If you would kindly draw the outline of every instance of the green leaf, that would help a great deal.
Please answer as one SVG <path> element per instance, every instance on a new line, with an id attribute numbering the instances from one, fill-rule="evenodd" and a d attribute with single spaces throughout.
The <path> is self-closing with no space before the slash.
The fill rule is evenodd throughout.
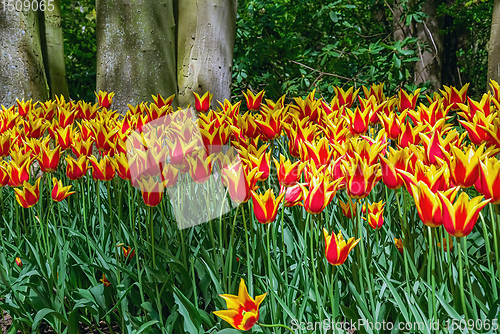
<path id="1" fill-rule="evenodd" d="M 338 17 L 336 12 L 332 11 L 330 11 L 330 17 L 333 22 L 336 23 L 338 22 Z"/>
<path id="2" fill-rule="evenodd" d="M 204 332 L 201 325 L 201 318 L 199 313 L 195 306 L 174 286 L 173 288 L 174 292 L 174 298 L 176 303 L 179 307 L 179 312 L 184 318 L 184 327 L 188 333 L 202 333 Z"/>

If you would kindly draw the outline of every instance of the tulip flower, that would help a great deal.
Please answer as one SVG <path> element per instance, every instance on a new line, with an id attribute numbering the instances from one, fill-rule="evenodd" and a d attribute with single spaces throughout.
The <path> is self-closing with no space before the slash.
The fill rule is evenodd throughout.
<path id="1" fill-rule="evenodd" d="M 258 111 L 260 108 L 263 97 L 265 93 L 264 89 L 260 92 L 254 95 L 249 89 L 245 95 L 244 91 L 243 94 L 245 97 L 247 106 L 249 111 Z"/>
<path id="2" fill-rule="evenodd" d="M 7 133 L 2 133 L 0 136 L 0 158 L 8 156 L 12 143 L 11 135 L 8 131 Z"/>
<path id="3" fill-rule="evenodd" d="M 345 105 L 346 108 L 350 108 L 354 102 L 358 93 L 360 89 L 359 87 L 356 91 L 354 91 L 354 87 L 350 87 L 347 91 L 345 91 L 341 88 L 336 86 L 332 87 L 334 88 L 335 93 L 340 105 Z"/>
<path id="4" fill-rule="evenodd" d="M 273 222 L 276 218 L 279 206 L 280 203 L 285 195 L 284 193 L 280 193 L 276 198 L 272 189 L 268 189 L 264 194 L 259 194 L 253 191 L 251 191 L 254 213 L 256 217 L 257 221 L 263 224 L 268 224 Z"/>
<path id="5" fill-rule="evenodd" d="M 20 102 L 17 98 L 16 100 L 18 107 L 18 112 L 20 116 L 25 117 L 26 117 L 31 110 L 32 108 L 32 99 L 29 99 L 31 100 L 25 102 L 24 99 L 21 101 Z"/>
<path id="6" fill-rule="evenodd" d="M 410 185 L 412 190 L 411 193 L 414 199 L 417 210 L 420 218 L 425 225 L 431 227 L 437 227 L 443 225 L 443 210 L 438 195 L 432 191 L 426 183 L 420 181 L 415 184 Z M 448 200 L 453 201 L 457 195 L 459 188 L 457 187 L 446 190 L 443 194 Z"/>
<path id="7" fill-rule="evenodd" d="M 151 95 L 157 107 L 160 108 L 164 106 L 171 106 L 172 103 L 175 97 L 175 94 L 174 94 L 170 96 L 165 99 L 158 93 L 157 96 Z"/>
<path id="8" fill-rule="evenodd" d="M 39 188 L 41 178 L 38 178 L 33 186 L 29 182 L 24 182 L 22 189 L 16 188 L 14 189 L 16 197 L 17 202 L 24 208 L 29 208 L 35 205 L 38 201 L 40 197 L 40 193 Z"/>
<path id="9" fill-rule="evenodd" d="M 333 157 L 334 151 L 330 146 L 329 141 L 326 137 L 324 137 L 312 143 L 306 141 L 302 142 L 302 144 L 299 151 L 301 156 L 302 161 L 312 160 L 317 167 L 321 166 L 328 165 Z"/>
<path id="10" fill-rule="evenodd" d="M 444 103 L 445 107 L 446 107 L 450 106 L 451 110 L 455 111 L 460 109 L 458 105 L 460 103 L 464 103 L 466 99 L 467 95 L 467 90 L 469 86 L 469 83 L 467 83 L 459 90 L 456 88 L 452 86 L 448 87 L 449 86 L 444 86 L 444 91 L 440 90 L 444 98 Z"/>
<path id="11" fill-rule="evenodd" d="M 282 115 L 286 112 L 285 108 L 277 109 L 273 110 L 267 107 L 263 107 L 262 114 L 265 119 L 263 120 L 256 119 L 255 121 L 259 128 L 265 140 L 271 140 L 276 138 L 281 135 L 282 127 Z"/>
<path id="12" fill-rule="evenodd" d="M 86 174 L 88 168 L 87 157 L 85 156 L 80 156 L 76 161 L 72 156 L 68 156 L 65 158 L 67 162 L 66 173 L 66 174 L 70 180 L 76 180 L 82 177 Z"/>
<path id="13" fill-rule="evenodd" d="M 213 94 L 211 94 L 207 91 L 201 98 L 196 92 L 193 92 L 195 99 L 195 108 L 197 112 L 199 112 L 206 113 L 210 108 L 211 101 L 213 97 Z"/>
<path id="14" fill-rule="evenodd" d="M 105 287 L 109 287 L 111 284 L 111 282 L 107 279 L 105 274 L 103 274 L 102 278 L 100 280 L 103 284 Z"/>
<path id="15" fill-rule="evenodd" d="M 122 248 L 123 254 L 126 260 L 130 260 L 134 255 L 135 253 L 135 249 L 132 249 L 129 245 L 128 248 L 125 248 L 122 243 L 121 246 L 117 246 Z"/>
<path id="16" fill-rule="evenodd" d="M 237 203 L 244 203 L 248 201 L 251 197 L 251 191 L 255 190 L 256 186 L 257 180 L 261 173 L 257 168 L 250 170 L 247 168 L 243 167 L 241 161 L 237 161 L 236 163 L 232 163 L 230 166 L 223 168 L 223 177 L 225 185 L 228 188 L 229 194 L 232 200 Z"/>
<path id="17" fill-rule="evenodd" d="M 387 158 L 383 157 L 380 157 L 380 161 L 382 176 L 382 180 L 385 185 L 390 189 L 396 190 L 400 188 L 404 183 L 403 179 L 398 171 L 399 170 L 407 170 L 408 160 L 409 156 L 407 150 L 401 150 L 397 151 L 389 147 L 390 153 Z"/>
<path id="18" fill-rule="evenodd" d="M 71 147 L 73 134 L 73 130 L 72 126 L 69 126 L 65 128 L 59 127 L 57 128 L 55 134 L 57 143 L 63 151 Z"/>
<path id="19" fill-rule="evenodd" d="M 293 163 L 289 160 L 285 160 L 284 156 L 280 154 L 280 162 L 273 158 L 276 167 L 279 184 L 286 187 L 290 187 L 296 185 L 300 180 L 301 175 L 305 164 L 300 161 L 297 161 Z"/>
<path id="20" fill-rule="evenodd" d="M 446 231 L 452 236 L 459 237 L 467 236 L 472 230 L 477 221 L 479 213 L 492 199 L 488 199 L 482 202 L 483 196 L 479 196 L 469 199 L 468 195 L 464 192 L 462 192 L 454 204 L 442 193 L 438 191 L 438 195 L 443 209 L 443 225 Z"/>
<path id="21" fill-rule="evenodd" d="M 226 300 L 227 310 L 214 311 L 213 313 L 225 321 L 238 330 L 247 331 L 251 329 L 259 319 L 259 307 L 266 296 L 267 293 L 257 296 L 254 300 L 248 293 L 244 280 L 241 278 L 238 295 L 221 294 L 220 297 Z"/>
<path id="22" fill-rule="evenodd" d="M 347 118 L 346 120 L 349 126 L 349 129 L 352 135 L 364 134 L 368 129 L 370 118 L 370 114 L 371 108 L 367 108 L 362 112 L 358 107 L 353 111 L 346 107 Z"/>
<path id="23" fill-rule="evenodd" d="M 205 150 L 201 150 L 191 155 L 187 156 L 187 161 L 189 165 L 189 172 L 194 182 L 201 184 L 208 180 L 210 178 L 212 171 L 212 163 L 213 157 L 212 155 L 208 156 Z"/>
<path id="24" fill-rule="evenodd" d="M 98 161 L 96 157 L 92 156 L 88 158 L 92 166 L 92 176 L 94 180 L 109 181 L 113 179 L 115 175 L 115 168 L 112 162 L 111 163 L 112 158 L 109 158 L 106 154 Z"/>
<path id="25" fill-rule="evenodd" d="M 443 249 L 446 253 L 448 250 L 448 241 L 449 243 L 450 247 L 449 250 L 451 251 L 453 248 L 453 244 L 451 236 L 448 236 L 448 240 L 446 238 L 442 238 L 442 245 L 439 241 L 437 244 L 437 245 L 440 249 L 441 246 L 443 246 Z"/>
<path id="26" fill-rule="evenodd" d="M 343 201 L 339 199 L 339 204 L 342 212 L 344 216 L 350 219 L 351 219 L 356 216 L 357 201 L 352 201 L 352 199 L 348 198 L 348 203 L 344 203 Z"/>
<path id="27" fill-rule="evenodd" d="M 483 195 L 487 199 L 491 200 L 491 204 L 500 204 L 500 161 L 494 157 L 486 158 L 484 160 L 479 162 L 480 171 L 479 176 L 477 180 L 474 185 L 476 190 Z"/>
<path id="28" fill-rule="evenodd" d="M 107 109 L 111 106 L 113 97 L 114 97 L 115 93 L 113 91 L 112 93 L 104 92 L 100 90 L 99 93 L 94 92 L 98 100 L 98 102 L 99 106 L 100 106 Z"/>
<path id="29" fill-rule="evenodd" d="M 382 173 L 379 168 L 379 164 L 369 165 L 356 154 L 354 159 L 343 160 L 342 165 L 346 186 L 346 190 L 349 197 L 356 199 L 365 198 L 382 177 Z"/>
<path id="30" fill-rule="evenodd" d="M 280 191 L 280 195 L 285 192 L 285 200 L 284 198 L 285 207 L 290 207 L 298 205 L 299 206 L 303 206 L 302 202 L 304 198 L 304 194 L 303 190 L 298 183 L 295 185 L 286 187 L 282 185 Z"/>
<path id="31" fill-rule="evenodd" d="M 449 162 L 450 176 L 454 184 L 463 188 L 467 188 L 473 186 L 478 179 L 480 170 L 479 166 L 479 162 L 484 150 L 484 144 L 475 150 L 471 145 L 465 153 L 460 149 L 454 146 L 451 147 L 451 156 L 444 149 L 443 152 L 447 157 Z"/>
<path id="32" fill-rule="evenodd" d="M 72 152 L 78 157 L 85 156 L 89 157 L 92 153 L 92 146 L 94 142 L 94 138 L 90 138 L 86 140 L 84 140 L 80 138 L 76 138 L 74 137 L 72 141 Z"/>
<path id="33" fill-rule="evenodd" d="M 17 266 L 21 268 L 23 264 L 22 261 L 20 257 L 16 257 L 15 262 Z"/>
<path id="34" fill-rule="evenodd" d="M 61 150 L 58 144 L 53 150 L 50 150 L 48 146 L 48 141 L 46 146 L 41 148 L 41 150 L 37 160 L 39 161 L 40 167 L 44 172 L 51 173 L 56 171 L 59 163 Z"/>
<path id="35" fill-rule="evenodd" d="M 346 260 L 350 252 L 357 244 L 362 238 L 357 239 L 351 238 L 346 243 L 342 235 L 341 231 L 336 235 L 332 232 L 331 236 L 326 229 L 323 229 L 324 236 L 325 242 L 325 253 L 327 261 L 331 264 L 337 266 L 342 265 Z"/>
<path id="36" fill-rule="evenodd" d="M 365 98 L 365 99 L 369 99 L 372 96 L 374 96 L 376 100 L 379 104 L 386 100 L 386 99 L 385 95 L 383 91 L 385 83 L 381 83 L 377 85 L 372 83 L 369 89 L 367 87 L 363 86 L 362 87 L 364 92 Z"/>
<path id="37" fill-rule="evenodd" d="M 170 188 L 174 186 L 177 183 L 179 170 L 175 168 L 171 165 L 170 164 L 166 164 L 163 168 L 161 175 L 161 179 L 164 183 L 165 188 Z"/>
<path id="38" fill-rule="evenodd" d="M 414 92 L 409 94 L 402 89 L 398 92 L 398 101 L 397 105 L 399 112 L 402 112 L 407 109 L 415 109 L 416 104 L 419 96 L 420 90 L 420 89 L 415 90 Z"/>
<path id="39" fill-rule="evenodd" d="M 53 189 L 51 193 L 51 197 L 55 202 L 59 202 L 63 200 L 69 196 L 70 195 L 75 193 L 74 191 L 70 191 L 72 185 L 64 186 L 63 185 L 61 180 L 57 180 L 57 179 L 53 177 L 52 179 L 53 183 Z"/>
<path id="40" fill-rule="evenodd" d="M 0 160 L 0 187 L 4 187 L 8 184 L 9 180 L 9 177 L 8 166 L 6 162 L 2 160 L 1 162 Z"/>
<path id="41" fill-rule="evenodd" d="M 8 175 L 9 175 L 8 184 L 11 187 L 18 187 L 23 185 L 23 183 L 29 180 L 29 169 L 31 162 L 30 160 L 26 160 L 23 164 L 19 166 L 15 161 L 10 161 L 7 167 Z"/>
<path id="42" fill-rule="evenodd" d="M 318 174 L 317 176 L 313 176 L 310 181 L 307 188 L 301 185 L 302 190 L 303 189 L 305 197 L 304 202 L 304 207 L 307 212 L 315 215 L 321 213 L 331 201 L 335 195 L 341 180 L 330 181 L 326 178 L 324 174 Z"/>
<path id="43" fill-rule="evenodd" d="M 379 115 L 380 119 L 389 139 L 397 139 L 402 132 L 402 125 L 404 124 L 407 112 L 407 109 L 402 111 L 400 115 L 397 115 L 394 111 L 388 115 L 383 114 Z"/>
<path id="44" fill-rule="evenodd" d="M 124 180 L 131 180 L 132 176 L 131 172 L 130 167 L 137 159 L 138 155 L 130 155 L 131 161 L 128 160 L 129 156 L 128 155 L 124 153 L 120 153 L 120 154 L 115 155 L 113 160 L 111 160 L 120 178 Z"/>
<path id="45" fill-rule="evenodd" d="M 163 182 L 158 182 L 150 177 L 146 179 L 142 178 L 137 181 L 142 194 L 143 201 L 147 206 L 154 207 L 158 205 L 161 201 L 163 197 L 164 189 L 165 187 Z"/>
<path id="46" fill-rule="evenodd" d="M 292 106 L 293 109 L 299 113 L 301 119 L 308 117 L 310 122 L 317 122 L 319 115 L 319 106 L 321 105 L 321 101 L 315 99 L 315 89 L 304 99 L 296 97 L 295 96 L 294 100 L 298 106 Z"/>
<path id="47" fill-rule="evenodd" d="M 425 125 L 419 125 L 414 127 L 409 123 L 405 124 L 401 124 L 401 132 L 398 137 L 398 144 L 401 148 L 405 148 L 409 146 L 410 144 L 414 145 L 418 145 L 419 144 L 421 140 L 419 134 L 421 131 L 425 129 Z"/>
<path id="48" fill-rule="evenodd" d="M 400 253 L 403 253 L 403 243 L 401 238 L 397 239 L 398 238 L 394 238 L 394 242 L 397 249 Z"/>
<path id="49" fill-rule="evenodd" d="M 67 109 L 63 107 L 59 107 L 59 126 L 63 128 L 65 128 L 73 124 L 75 118 L 76 112 L 71 110 L 67 110 Z"/>
<path id="50" fill-rule="evenodd" d="M 383 216 L 384 208 L 383 208 L 385 204 L 381 201 L 379 202 L 375 202 L 371 204 L 368 204 L 368 218 L 368 222 L 371 227 L 376 230 L 381 228 L 383 224 L 384 220 Z M 367 220 L 364 216 L 363 218 L 365 220 Z"/>

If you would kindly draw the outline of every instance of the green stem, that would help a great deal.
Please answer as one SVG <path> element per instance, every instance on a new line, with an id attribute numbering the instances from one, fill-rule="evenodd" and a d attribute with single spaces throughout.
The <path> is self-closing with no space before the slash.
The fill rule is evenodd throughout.
<path id="1" fill-rule="evenodd" d="M 267 224 L 266 243 L 267 241 L 267 252 L 268 272 L 269 284 L 271 289 L 274 293 L 273 279 L 273 276 L 271 262 L 271 257 L 270 240 L 271 228 L 271 224 Z M 273 320 L 274 318 L 274 314 L 276 309 L 274 297 L 274 296 L 273 292 L 270 297 L 271 299 L 271 306 L 272 304 L 271 312 L 271 316 Z"/>
<path id="2" fill-rule="evenodd" d="M 490 213 L 492 228 L 493 237 L 494 241 L 495 256 L 495 260 L 497 265 L 497 273 L 499 281 L 500 281 L 500 271 L 499 250 L 497 237 L 496 228 L 496 222 L 495 218 L 494 207 L 492 203 L 488 204 L 490 209 Z"/>
<path id="3" fill-rule="evenodd" d="M 152 253 L 153 269 L 157 270 L 156 269 L 155 245 L 155 240 L 154 229 L 153 218 L 152 207 L 148 206 L 148 216 L 150 224 L 151 244 Z M 162 308 L 160 295 L 158 287 L 158 282 L 159 281 L 155 280 L 155 289 L 157 297 L 156 301 L 157 303 L 158 312 L 160 320 L 160 324 L 163 326 Z"/>
<path id="4" fill-rule="evenodd" d="M 429 246 L 428 265 L 427 263 L 428 273 L 428 279 L 431 278 L 432 296 L 432 305 L 429 311 L 429 317 L 431 320 L 434 316 L 434 321 L 438 321 L 437 314 L 436 304 L 435 285 L 435 279 L 434 270 L 435 260 L 433 240 L 433 233 L 432 229 L 428 225 Z M 432 314 L 430 313 L 432 310 Z"/>
<path id="5" fill-rule="evenodd" d="M 457 238 L 456 242 L 458 247 L 459 265 L 459 276 L 461 299 L 462 306 L 466 321 L 466 323 L 469 319 L 466 307 L 465 295 L 464 291 L 463 272 L 462 254 L 461 245 L 461 241 Z"/>
<path id="6" fill-rule="evenodd" d="M 133 231 L 133 240 L 135 252 L 136 263 L 138 278 L 140 295 L 141 299 L 141 304 L 145 302 L 144 297 L 142 282 L 142 277 L 140 267 L 139 254 L 139 250 L 137 244 L 137 230 L 134 223 L 133 214 L 134 209 L 132 209 L 131 201 L 132 195 L 132 186 L 130 180 L 128 183 L 128 204 L 130 224 L 131 231 Z"/>
<path id="7" fill-rule="evenodd" d="M 370 277 L 370 273 L 367 268 L 366 258 L 365 253 L 365 246 L 363 242 L 362 241 L 360 245 L 359 246 L 361 250 L 361 254 L 363 266 L 364 270 L 366 274 L 366 278 L 368 286 L 369 294 L 371 305 L 372 311 L 374 311 L 375 305 L 373 296 L 372 285 Z M 363 240 L 364 233 L 363 232 L 364 228 L 363 230 L 361 223 L 361 210 L 362 206 L 360 205 L 358 209 L 358 225 L 360 230 L 359 232 L 362 239 Z M 367 214 L 368 212 L 368 207 L 367 209 Z"/>
<path id="8" fill-rule="evenodd" d="M 491 251 L 490 240 L 486 223 L 485 222 L 484 217 L 480 211 L 479 215 L 482 225 L 483 233 L 483 237 L 485 241 L 486 251 L 486 255 L 488 263 L 488 267 L 490 272 L 491 277 L 491 281 L 493 293 L 493 300 L 497 300 L 498 298 L 498 294 L 496 284 L 496 278 L 491 256 Z"/>
<path id="9" fill-rule="evenodd" d="M 242 214 L 244 226 L 245 233 L 246 251 L 247 271 L 248 279 L 250 290 L 250 295 L 253 296 L 253 279 L 252 264 L 253 258 L 251 258 L 250 253 L 249 245 L 248 232 L 244 208 L 244 203 L 242 206 Z"/>
<path id="10" fill-rule="evenodd" d="M 467 238 L 465 235 L 460 241 L 463 241 L 463 248 L 465 261 L 465 265 L 467 276 L 467 280 L 468 286 L 471 296 L 470 296 L 472 303 L 473 311 L 474 313 L 473 318 L 476 319 L 478 314 L 477 312 L 477 308 L 475 299 L 472 288 L 472 284 L 470 275 L 469 258 L 468 260 L 467 246 L 466 242 Z"/>
<path id="11" fill-rule="evenodd" d="M 282 253 L 285 277 L 286 288 L 287 286 L 288 288 L 288 274 L 287 263 L 285 246 L 284 237 L 285 232 L 284 231 L 284 217 L 286 193 L 286 188 L 285 190 L 285 196 L 283 196 L 282 206 L 281 223 L 281 231 Z"/>
<path id="12" fill-rule="evenodd" d="M 316 273 L 316 269 L 317 269 L 314 263 L 314 237 L 315 225 L 311 223 L 310 237 L 310 241 L 311 269 L 313 273 L 314 286 L 315 288 L 316 302 L 318 306 L 318 310 L 320 322 L 324 321 L 323 320 L 323 309 L 320 294 L 319 296 L 318 286 L 318 282 Z"/>
<path id="13" fill-rule="evenodd" d="M 398 192 L 396 189 L 395 193 L 398 207 L 398 211 L 401 221 L 402 236 L 403 246 L 403 253 L 404 261 L 405 273 L 407 292 L 409 295 L 410 293 L 409 273 L 408 264 L 408 260 L 407 256 L 408 252 L 408 241 L 406 237 L 405 228 L 406 213 L 403 218 Z"/>

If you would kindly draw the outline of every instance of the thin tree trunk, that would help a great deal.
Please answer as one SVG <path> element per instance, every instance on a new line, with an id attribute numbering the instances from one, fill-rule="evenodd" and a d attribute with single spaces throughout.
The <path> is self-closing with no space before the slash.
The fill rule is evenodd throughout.
<path id="1" fill-rule="evenodd" d="M 407 37 L 410 37 L 410 27 L 406 26 L 404 19 L 404 9 L 402 4 L 402 0 L 394 0 L 392 9 L 393 15 L 393 35 L 394 41 L 403 40 Z"/>
<path id="2" fill-rule="evenodd" d="M 151 101 L 151 94 L 160 94 L 165 97 L 176 94 L 175 25 L 172 0 L 96 0 L 97 24 L 97 90 L 101 90 L 116 93 L 113 103 L 113 109 L 123 112 L 127 111 L 127 104 L 136 104 L 142 101 Z"/>
<path id="3" fill-rule="evenodd" d="M 441 87 L 442 59 L 443 46 L 442 37 L 439 32 L 442 27 L 441 18 L 436 15 L 436 11 L 441 1 L 437 0 L 429 0 L 424 3 L 422 10 L 429 16 L 423 22 L 416 25 L 419 43 L 424 44 L 425 45 L 425 49 L 419 47 L 419 57 L 421 61 L 417 62 L 415 66 L 415 84 L 423 83 L 427 81 L 431 81 L 431 91 L 438 92 Z"/>
<path id="4" fill-rule="evenodd" d="M 235 39 L 237 0 L 178 0 L 178 51 L 177 76 L 179 92 L 179 104 L 184 107 L 193 102 L 193 92 L 202 93 L 209 91 L 214 94 L 211 107 L 215 107 L 217 100 L 222 102 L 226 99 L 230 100 L 230 86 L 232 78 L 232 64 Z"/>
<path id="5" fill-rule="evenodd" d="M 32 11 L 24 12 L 10 11 L 0 11 L 0 39 L 1 43 L 0 60 L 0 104 L 7 106 L 13 105 L 17 99 L 30 99 L 44 101 L 48 99 L 48 90 L 42 54 L 38 21 L 36 12 Z"/>
<path id="6" fill-rule="evenodd" d="M 51 11 L 47 10 L 39 12 L 41 17 L 40 22 L 42 38 L 45 44 L 41 47 L 44 49 L 44 60 L 47 78 L 50 90 L 50 97 L 63 95 L 64 97 L 69 98 L 69 93 L 65 67 L 64 49 L 60 0 L 54 0 L 54 10 Z"/>
<path id="7" fill-rule="evenodd" d="M 489 83 L 490 79 L 500 82 L 500 0 L 495 0 L 493 10 L 490 38 L 488 48 L 488 71 L 487 75 L 488 81 Z"/>

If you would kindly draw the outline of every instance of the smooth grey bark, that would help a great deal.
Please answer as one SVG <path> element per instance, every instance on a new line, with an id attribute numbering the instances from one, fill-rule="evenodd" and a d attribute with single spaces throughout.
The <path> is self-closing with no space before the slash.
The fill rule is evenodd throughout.
<path id="1" fill-rule="evenodd" d="M 441 2 L 438 0 L 428 0 L 423 5 L 422 11 L 428 15 L 426 19 L 416 25 L 419 44 L 423 44 L 425 48 L 419 48 L 419 52 L 418 56 L 421 60 L 415 64 L 415 75 L 414 80 L 415 84 L 424 83 L 422 82 L 430 81 L 432 91 L 438 92 L 441 87 L 442 60 L 443 46 L 442 37 L 439 32 L 442 27 L 442 22 L 441 18 L 437 17 L 437 9 Z"/>
<path id="2" fill-rule="evenodd" d="M 16 103 L 16 99 L 25 100 L 33 99 L 35 101 L 46 101 L 48 97 L 48 88 L 44 68 L 41 46 L 38 19 L 36 12 L 32 11 L 25 12 L 11 11 L 4 11 L 0 11 L 0 39 L 1 43 L 0 56 L 0 103 L 8 107 Z"/>
<path id="3" fill-rule="evenodd" d="M 116 93 L 112 108 L 121 112 L 126 112 L 128 103 L 133 105 L 143 101 L 151 101 L 151 94 L 160 94 L 165 98 L 177 92 L 176 76 L 175 37 L 175 25 L 172 0 L 96 0 L 97 64 L 97 85 L 96 89 Z"/>
<path id="4" fill-rule="evenodd" d="M 47 80 L 50 90 L 50 97 L 63 95 L 66 99 L 69 98 L 69 91 L 66 76 L 64 50 L 62 23 L 60 1 L 58 0 L 54 0 L 54 10 L 51 11 L 47 10 L 39 13 L 42 38 L 44 43 L 42 46 Z"/>
<path id="5" fill-rule="evenodd" d="M 233 53 L 235 41 L 237 0 L 178 0 L 178 32 L 177 77 L 179 94 L 178 98 L 180 106 L 185 107 L 194 101 L 192 92 L 202 94 L 209 90 L 214 96 L 212 102 L 213 109 L 217 104 L 217 100 L 222 102 L 226 99 L 230 100 L 230 86 L 232 78 L 232 69 Z"/>
<path id="6" fill-rule="evenodd" d="M 491 28 L 490 37 L 488 48 L 488 70 L 487 74 L 488 82 L 489 84 L 490 79 L 495 80 L 500 83 L 500 0 L 495 0 L 494 2 Z"/>

